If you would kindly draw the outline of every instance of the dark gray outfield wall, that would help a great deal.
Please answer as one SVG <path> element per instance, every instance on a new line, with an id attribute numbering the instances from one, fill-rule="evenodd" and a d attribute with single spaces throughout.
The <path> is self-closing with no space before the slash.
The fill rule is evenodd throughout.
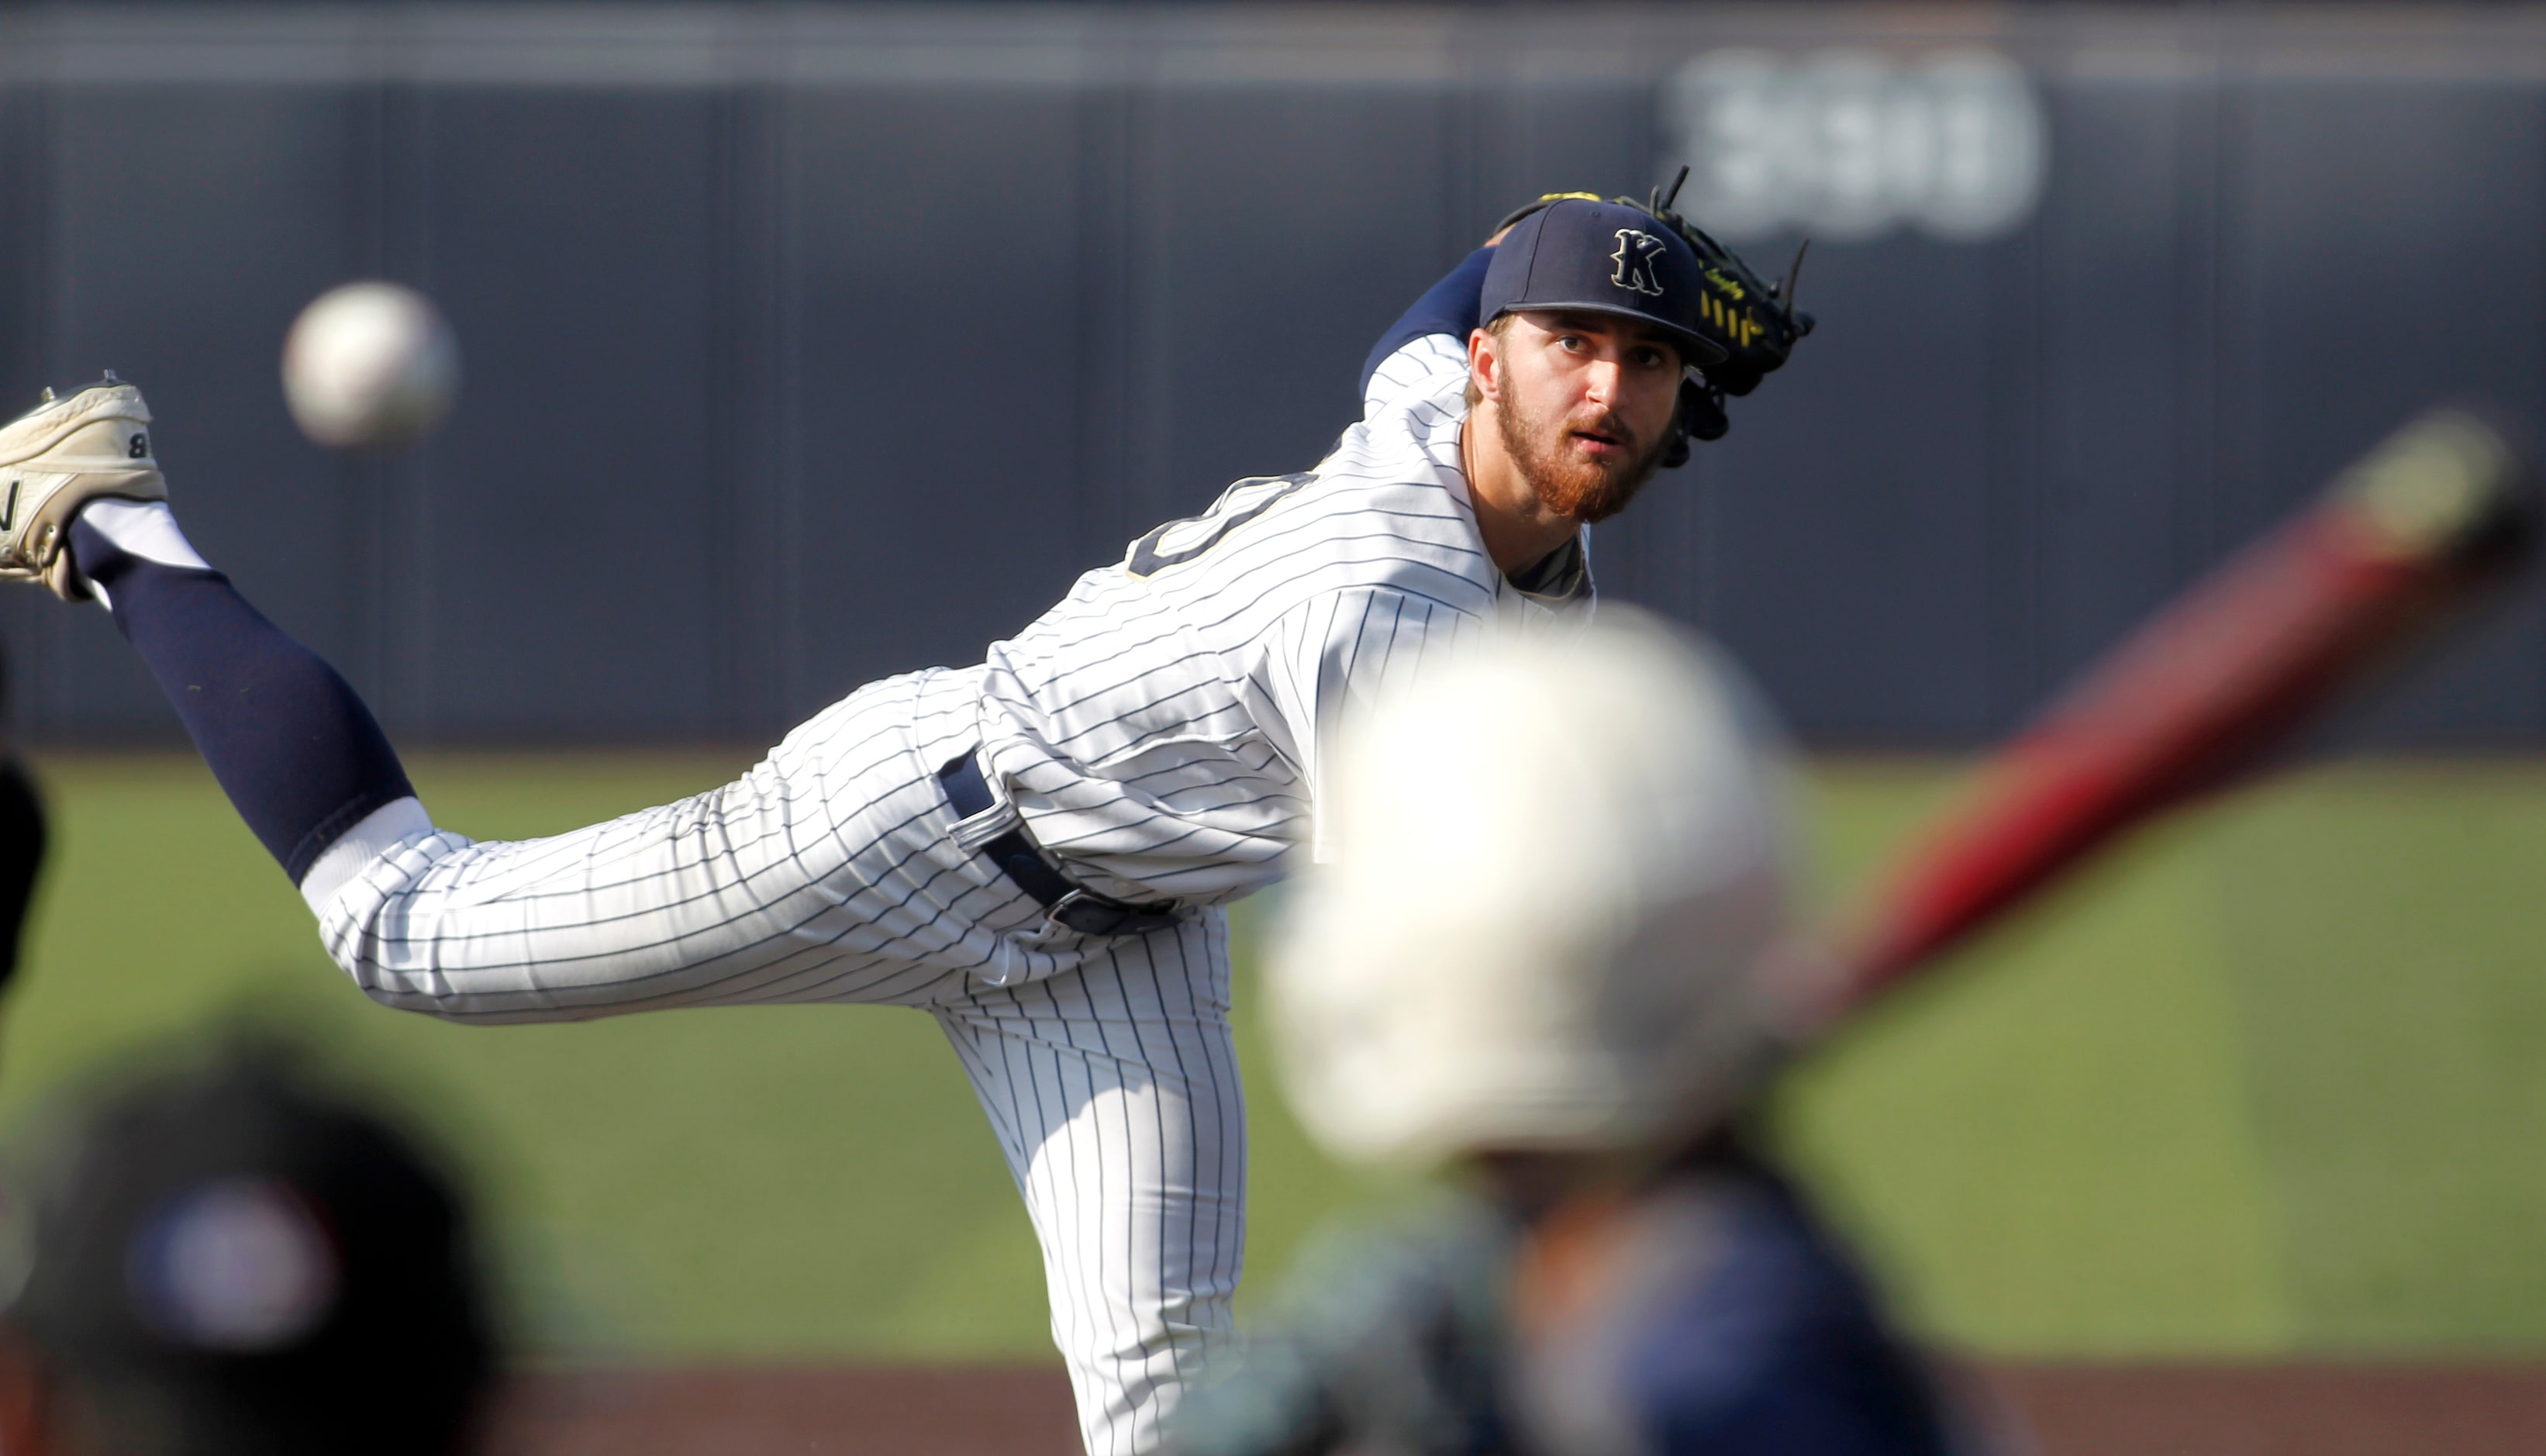
<path id="1" fill-rule="evenodd" d="M 1975 44 L 2016 62 L 2041 125 L 2039 193 L 1992 227 L 1834 222 L 1803 284 L 1823 329 L 1700 458 L 1600 537 L 1603 587 L 1709 627 L 1751 663 L 1808 738 L 1831 745 L 1967 745 L 2000 729 L 2079 661 L 2425 399 L 2470 390 L 2533 414 L 2546 380 L 2546 18 L 2505 10 L 2451 24 L 2397 10 L 2201 20 L 2127 11 L 1981 16 L 1883 10 L 658 9 L 582 6 L 32 11 L 0 16 L 0 400 L 116 370 L 146 385 L 187 527 L 270 614 L 343 665 L 404 740 L 763 739 L 869 676 L 976 656 L 1152 522 L 1202 508 L 1230 477 L 1305 468 L 1355 413 L 1356 367 L 1377 332 L 1514 202 L 1550 188 L 1641 189 L 1689 145 L 1670 107 L 1693 59 L 1748 46 L 1751 67 L 1917 69 Z M 368 274 L 415 282 L 446 305 L 465 342 L 468 392 L 450 428 L 420 456 L 384 467 L 338 464 L 293 434 L 275 376 L 285 326 L 321 288 Z M 55 745 L 148 738 L 174 727 L 103 616 L 13 591 L 0 606 L 26 734 Z M 2530 599 L 2370 729 L 2390 745 L 2546 741 L 2546 614 Z M 1745 251 L 1780 267 L 1795 230 L 1768 219 Z"/>

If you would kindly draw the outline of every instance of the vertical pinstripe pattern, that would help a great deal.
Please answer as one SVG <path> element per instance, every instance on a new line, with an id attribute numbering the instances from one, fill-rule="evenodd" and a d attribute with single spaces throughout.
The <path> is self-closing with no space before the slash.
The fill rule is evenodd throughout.
<path id="1" fill-rule="evenodd" d="M 1069 1364 L 1089 1451 L 1105 1456 L 1144 1452 L 1208 1344 L 1227 1331 L 1243 1242 L 1244 1120 L 1228 1020 L 1227 901 L 1267 884 L 1312 836 L 1314 783 L 1336 723 L 1464 637 L 1566 621 L 1590 592 L 1578 548 L 1544 598 L 1513 589 L 1483 551 L 1458 470 L 1465 356 L 1438 339 L 1414 343 L 1383 365 L 1364 415 L 1313 473 L 1236 483 L 1205 516 L 1160 527 L 973 670 L 920 672 L 867 686 L 803 726 L 732 785 L 547 840 L 481 844 L 439 828 L 406 837 L 370 861 L 322 909 L 321 936 L 338 964 L 382 1003 L 468 1023 L 567 1020 L 684 1006 L 859 1001 L 924 1007 L 940 1021 L 990 1119 L 1043 1245 L 1056 1338 Z M 1174 898 L 1193 910 L 1187 921 L 1143 937 L 1095 940 L 1044 925 L 1042 910 L 973 850 L 1020 822 L 1083 885 L 1129 899 Z M 977 745 L 997 803 L 961 821 L 946 803 L 935 770 Z"/>
<path id="2" fill-rule="evenodd" d="M 1042 1242 L 1056 1340 L 1066 1356 L 1090 1453 L 1147 1451 L 1174 1396 L 1231 1328 L 1231 1305 L 1242 1257 L 1245 1155 L 1242 1107 L 1229 1027 L 1226 922 L 1216 909 L 1190 923 L 1115 944 L 1070 975 L 976 993 L 937 1012 L 988 1114 Z"/>

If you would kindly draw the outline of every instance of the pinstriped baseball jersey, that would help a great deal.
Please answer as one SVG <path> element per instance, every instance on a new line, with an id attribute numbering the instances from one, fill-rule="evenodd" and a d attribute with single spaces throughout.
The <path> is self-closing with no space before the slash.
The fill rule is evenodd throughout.
<path id="1" fill-rule="evenodd" d="M 1093 889 L 1121 899 L 1218 902 L 1246 895 L 1278 877 L 1284 857 L 1309 838 L 1318 767 L 1339 720 L 1465 635 L 1552 619 L 1590 594 L 1581 541 L 1563 552 L 1542 591 L 1523 592 L 1488 557 L 1468 503 L 1460 452 L 1469 365 L 1459 341 L 1431 334 L 1393 354 L 1372 379 L 1364 415 L 1309 472 L 1237 481 L 1203 515 L 1163 525 L 1133 542 L 1121 563 L 1084 574 L 1064 600 L 1015 638 L 990 647 L 983 691 L 983 762 L 1035 838 Z M 978 828 L 992 836 L 1016 821 L 1003 814 Z"/>

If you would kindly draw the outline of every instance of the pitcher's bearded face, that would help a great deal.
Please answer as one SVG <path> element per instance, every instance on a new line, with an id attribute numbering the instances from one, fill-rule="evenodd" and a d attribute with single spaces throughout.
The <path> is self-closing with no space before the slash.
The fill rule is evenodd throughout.
<path id="1" fill-rule="evenodd" d="M 1531 409 L 1528 401 L 1507 396 L 1496 414 L 1505 449 L 1542 503 L 1557 514 L 1590 525 L 1615 516 L 1636 496 L 1657 469 L 1668 444 L 1667 426 L 1643 440 L 1618 410 L 1584 403 L 1562 415 L 1552 406 L 1543 415 Z"/>
<path id="2" fill-rule="evenodd" d="M 1513 316 L 1499 332 L 1502 372 L 1495 416 L 1503 447 L 1546 508 L 1577 523 L 1596 523 L 1619 513 L 1654 474 L 1669 445 L 1682 372 L 1677 349 L 1663 337 L 1613 314 L 1532 311 Z"/>

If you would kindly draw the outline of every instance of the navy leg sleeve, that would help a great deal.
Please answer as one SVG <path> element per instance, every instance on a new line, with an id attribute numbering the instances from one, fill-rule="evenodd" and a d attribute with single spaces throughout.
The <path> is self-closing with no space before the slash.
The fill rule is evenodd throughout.
<path id="1" fill-rule="evenodd" d="M 414 793 L 400 763 L 369 709 L 333 668 L 256 612 L 219 572 L 171 566 L 128 555 L 83 521 L 74 521 L 69 542 L 81 573 L 107 590 L 117 626 L 139 652 L 237 812 L 297 886 L 327 846 L 376 810 Z"/>
<path id="2" fill-rule="evenodd" d="M 1481 322 L 1481 289 L 1495 252 L 1492 247 L 1481 247 L 1460 263 L 1449 275 L 1424 294 L 1383 336 L 1367 358 L 1359 381 L 1365 395 L 1373 378 L 1385 360 L 1416 338 L 1432 334 L 1447 334 L 1464 344 Z"/>

